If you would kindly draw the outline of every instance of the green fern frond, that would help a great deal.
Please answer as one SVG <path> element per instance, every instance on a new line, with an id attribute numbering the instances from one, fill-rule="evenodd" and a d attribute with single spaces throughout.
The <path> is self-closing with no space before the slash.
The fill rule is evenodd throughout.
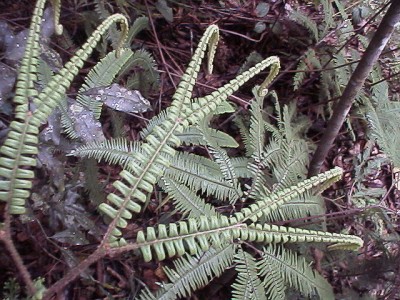
<path id="1" fill-rule="evenodd" d="M 279 270 L 279 277 L 277 284 L 281 285 L 280 280 L 284 280 L 286 286 L 292 287 L 310 297 L 315 296 L 317 293 L 321 299 L 334 299 L 332 288 L 326 280 L 318 273 L 311 268 L 304 257 L 297 255 L 293 252 L 288 250 L 281 246 L 272 245 L 272 246 L 265 248 L 263 258 L 257 263 L 260 270 L 260 276 L 265 276 L 266 280 L 268 280 L 269 291 L 275 290 L 272 285 L 276 284 L 270 281 L 268 271 L 273 270 Z"/>
<path id="2" fill-rule="evenodd" d="M 35 96 L 33 101 L 36 105 L 35 112 L 27 112 L 26 108 L 22 107 L 26 104 L 17 105 L 16 112 L 20 121 L 14 120 L 10 125 L 6 140 L 0 149 L 2 156 L 0 159 L 0 175 L 7 178 L 0 182 L 0 200 L 8 202 L 9 212 L 13 214 L 21 214 L 25 212 L 25 200 L 29 197 L 30 191 L 32 185 L 30 181 L 34 176 L 34 172 L 25 168 L 30 168 L 36 165 L 36 159 L 31 157 L 37 154 L 37 149 L 39 129 L 40 125 L 45 122 L 53 110 L 65 96 L 66 91 L 74 77 L 78 72 L 98 41 L 111 24 L 119 21 L 122 25 L 123 32 L 127 32 L 127 22 L 125 17 L 121 15 L 113 15 L 99 26 L 87 42 L 65 66 L 58 74 L 54 75 L 52 79 L 39 95 Z M 29 46 L 26 51 L 32 51 L 37 54 L 35 45 L 36 26 L 40 23 L 41 15 L 35 15 L 32 22 L 33 26 L 32 40 L 33 46 Z M 17 89 L 30 89 L 29 84 L 32 79 L 22 75 L 25 79 L 21 82 L 25 82 L 22 87 L 17 87 L 16 95 L 27 95 L 31 92 L 21 91 Z M 34 78 L 36 79 L 36 66 L 31 66 L 35 69 L 27 69 L 30 73 L 35 74 Z M 39 1 L 37 13 L 42 13 L 42 1 Z M 32 62 L 37 65 L 37 59 Z M 25 74 L 24 69 L 20 74 Z M 125 39 L 123 35 L 121 42 Z M 26 57 L 30 57 L 29 53 Z"/>
<path id="3" fill-rule="evenodd" d="M 70 155 L 73 155 L 79 157 L 93 158 L 100 162 L 101 161 L 107 162 L 109 164 L 116 164 L 120 166 L 124 169 L 128 169 L 129 170 L 131 162 L 138 162 L 135 158 L 134 154 L 140 153 L 140 143 L 135 141 L 129 141 L 124 138 L 119 138 L 103 141 L 98 141 L 86 144 L 71 152 Z"/>
<path id="4" fill-rule="evenodd" d="M 257 264 L 253 256 L 239 248 L 235 256 L 234 260 L 236 264 L 235 268 L 237 272 L 237 276 L 234 283 L 232 285 L 233 290 L 232 293 L 232 299 L 237 300 L 247 299 L 256 300 L 262 299 L 266 300 L 265 292 L 260 279 L 258 275 L 258 271 Z"/>
<path id="5" fill-rule="evenodd" d="M 248 207 L 243 209 L 235 215 L 238 220 L 242 221 L 250 219 L 255 222 L 261 217 L 269 214 L 280 206 L 297 197 L 305 192 L 310 190 L 322 183 L 328 180 L 339 180 L 342 174 L 342 169 L 338 167 L 331 170 L 300 182 L 296 185 L 284 189 L 284 190 L 275 192 L 271 194 L 269 191 L 262 191 L 259 200 Z"/>
<path id="6" fill-rule="evenodd" d="M 202 132 L 199 128 L 194 127 L 190 127 L 181 133 L 175 135 L 182 141 L 183 144 L 190 145 L 201 145 L 206 146 L 208 141 L 205 141 Z M 222 131 L 217 130 L 213 128 L 209 128 L 211 137 L 215 140 L 219 147 L 237 148 L 239 145 L 235 139 L 229 135 Z"/>
<path id="7" fill-rule="evenodd" d="M 305 194 L 286 203 L 281 206 L 264 217 L 267 222 L 272 223 L 270 222 L 293 220 L 300 219 L 305 217 L 312 216 L 322 216 L 325 212 L 320 196 L 313 196 L 309 193 L 305 193 Z"/>
<path id="8" fill-rule="evenodd" d="M 294 21 L 300 25 L 305 27 L 311 34 L 315 42 L 319 42 L 319 33 L 317 25 L 311 18 L 302 12 L 298 10 L 292 10 L 290 13 L 290 18 Z"/>
<path id="9" fill-rule="evenodd" d="M 264 167 L 262 163 L 263 157 L 268 154 L 264 153 L 265 140 L 266 136 L 265 126 L 265 122 L 263 118 L 262 112 L 264 100 L 264 97 L 259 96 L 256 92 L 258 88 L 253 88 L 253 94 L 255 95 L 255 99 L 251 102 L 250 109 L 250 127 L 248 139 L 245 143 L 249 143 L 247 144 L 248 149 L 247 153 L 250 154 L 251 159 L 251 163 L 248 164 L 248 169 L 252 174 L 253 181 L 251 186 L 247 193 L 249 197 L 254 198 L 256 197 L 261 186 L 266 186 L 266 180 L 263 172 Z"/>
<path id="10" fill-rule="evenodd" d="M 347 66 L 346 66 L 349 62 L 349 61 L 346 57 L 343 50 L 336 53 L 333 61 L 335 66 L 343 66 L 345 67 L 335 68 L 335 82 L 337 83 L 339 92 L 340 94 L 349 81 L 351 73 L 351 69 Z"/>
<path id="11" fill-rule="evenodd" d="M 76 131 L 74 127 L 74 121 L 71 116 L 69 112 L 69 103 L 68 99 L 70 98 L 66 98 L 62 100 L 61 100 L 58 106 L 59 111 L 60 109 L 61 115 L 61 125 L 64 133 L 71 139 L 78 139 L 79 135 Z"/>
<path id="12" fill-rule="evenodd" d="M 184 215 L 188 215 L 189 218 L 199 217 L 203 215 L 209 216 L 220 215 L 213 206 L 207 203 L 194 192 L 186 186 L 169 178 L 164 177 L 161 182 L 162 182 L 161 186 L 165 192 L 167 192 L 172 199 L 174 199 L 174 203 L 178 211 Z"/>
<path id="13" fill-rule="evenodd" d="M 239 182 L 230 158 L 227 154 L 227 152 L 219 146 L 217 141 L 211 137 L 212 132 L 205 124 L 201 124 L 202 123 L 208 123 L 207 119 L 200 122 L 200 126 L 199 126 L 202 132 L 204 138 L 208 145 L 208 149 L 214 160 L 218 165 L 224 178 L 224 181 L 230 185 L 235 193 L 231 196 L 229 200 L 231 204 L 241 197 L 243 193 L 241 190 Z"/>
<path id="14" fill-rule="evenodd" d="M 201 40 L 190 63 L 188 68 L 179 84 L 170 107 L 167 109 L 166 118 L 162 123 L 152 128 L 151 134 L 146 136 L 141 146 L 142 154 L 134 154 L 141 164 L 134 164 L 131 173 L 124 170 L 120 174 L 122 179 L 114 182 L 114 186 L 122 196 L 122 197 L 114 193 L 109 194 L 107 198 L 110 204 L 106 203 L 102 203 L 98 208 L 113 220 L 110 224 L 105 236 L 104 241 L 109 243 L 113 246 L 123 245 L 127 242 L 121 237 L 122 233 L 117 227 L 124 228 L 127 226 L 127 220 L 131 219 L 133 212 L 139 212 L 141 207 L 137 202 L 146 202 L 146 194 L 151 193 L 154 185 L 163 174 L 166 167 L 168 167 L 172 158 L 175 154 L 175 150 L 170 146 L 179 146 L 180 140 L 175 136 L 175 132 L 182 132 L 189 124 L 185 117 L 184 112 L 188 107 L 195 81 L 200 68 L 200 64 L 205 54 L 205 49 L 209 46 L 209 58 L 213 58 L 215 52 L 214 48 L 218 37 L 218 28 L 215 26 L 210 26 L 206 31 Z M 212 69 L 210 60 L 208 66 Z M 212 112 L 208 108 L 207 113 Z"/>
<path id="15" fill-rule="evenodd" d="M 235 172 L 239 178 L 251 178 L 252 176 L 250 171 L 248 170 L 249 160 L 247 157 L 231 157 L 231 163 L 235 170 Z"/>
<path id="16" fill-rule="evenodd" d="M 305 60 L 301 60 L 298 64 L 296 70 L 296 72 L 293 78 L 293 90 L 296 91 L 299 89 L 299 88 L 303 83 L 306 77 L 306 74 L 307 66 L 305 62 Z"/>
<path id="17" fill-rule="evenodd" d="M 344 249 L 355 250 L 362 246 L 363 242 L 360 238 L 354 236 L 288 227 L 265 224 L 252 224 L 248 225 L 241 223 L 239 214 L 235 214 L 235 217 L 218 216 L 191 218 L 185 221 L 170 224 L 169 227 L 163 224 L 158 225 L 157 230 L 153 227 L 146 228 L 146 234 L 142 231 L 138 232 L 136 243 L 131 245 L 126 245 L 127 249 L 140 249 L 145 261 L 150 261 L 153 257 L 153 250 L 158 260 L 162 260 L 176 255 L 181 256 L 187 252 L 192 255 L 208 250 L 212 244 L 215 247 L 220 247 L 223 243 L 237 239 L 245 241 L 269 244 L 312 242 L 319 243 L 335 243 L 329 249 Z"/>
<path id="18" fill-rule="evenodd" d="M 192 292 L 206 285 L 212 278 L 220 276 L 232 263 L 235 252 L 236 246 L 235 244 L 227 244 L 220 248 L 211 248 L 207 251 L 199 254 L 193 257 L 189 256 L 182 257 L 174 261 L 174 269 L 168 267 L 164 267 L 164 271 L 171 283 L 164 284 L 161 290 L 157 292 L 155 296 L 146 291 L 139 296 L 139 299 L 144 300 L 156 299 L 161 300 L 173 299 L 190 296 Z"/>
<path id="19" fill-rule="evenodd" d="M 265 128 L 264 124 L 265 122 L 262 115 L 263 104 L 264 102 L 264 97 L 259 97 L 255 92 L 255 99 L 251 102 L 250 107 L 250 121 L 249 140 L 249 144 L 251 148 L 251 157 L 255 160 L 256 164 L 260 162 L 262 158 L 263 148 L 265 145 Z"/>
<path id="20" fill-rule="evenodd" d="M 266 294 L 270 300 L 286 300 L 286 292 L 287 286 L 284 279 L 283 272 L 281 268 L 277 268 L 277 266 L 272 259 L 268 259 L 268 256 L 263 256 L 263 258 L 257 262 L 257 267 L 259 271 L 259 276 L 263 278 L 262 283 Z M 277 246 L 273 245 L 268 248 L 277 248 L 283 246 Z"/>
<path id="21" fill-rule="evenodd" d="M 125 48 L 120 50 L 120 56 L 116 58 L 116 52 L 115 50 L 109 53 L 102 59 L 93 67 L 85 78 L 85 80 L 82 86 L 78 91 L 77 102 L 86 107 L 93 112 L 96 119 L 100 118 L 103 102 L 92 97 L 85 95 L 85 92 L 90 89 L 102 86 L 106 86 L 110 85 L 122 68 L 129 60 L 134 54 L 132 50 Z"/>
<path id="22" fill-rule="evenodd" d="M 274 191 L 278 191 L 297 183 L 300 178 L 304 178 L 306 171 L 306 166 L 308 162 L 308 153 L 307 149 L 308 147 L 307 143 L 303 140 L 293 140 L 289 142 L 282 142 L 280 146 L 280 151 L 273 153 L 276 155 L 270 155 L 268 158 L 268 165 L 272 167 L 273 173 L 276 180 L 277 181 L 273 188 Z"/>
<path id="23" fill-rule="evenodd" d="M 140 90 L 146 97 L 148 93 L 153 91 L 158 88 L 159 82 L 159 73 L 157 69 L 156 63 L 153 57 L 149 52 L 144 49 L 140 49 L 135 52 L 133 56 L 122 69 L 120 77 L 121 76 L 133 70 L 133 74 L 127 80 L 127 88 L 131 89 Z"/>
<path id="24" fill-rule="evenodd" d="M 172 158 L 170 167 L 165 172 L 164 176 L 175 180 L 189 187 L 195 192 L 200 191 L 204 193 L 208 196 L 212 196 L 222 201 L 227 199 L 236 197 L 238 191 L 229 182 L 225 181 L 222 172 L 221 172 L 217 163 L 204 157 L 193 154 L 183 152 L 178 154 Z"/>
<path id="25" fill-rule="evenodd" d="M 396 167 L 400 167 L 400 158 L 399 151 L 398 147 L 400 139 L 400 131 L 399 126 L 397 126 L 396 122 L 392 122 L 398 117 L 400 110 L 400 102 L 390 102 L 388 101 L 385 103 L 378 102 L 378 106 L 376 108 L 369 104 L 366 116 L 368 121 L 371 132 L 370 133 L 373 139 L 375 139 L 384 152 L 386 153 L 393 162 Z"/>
<path id="26" fill-rule="evenodd" d="M 243 142 L 245 149 L 245 156 L 250 158 L 253 152 L 253 148 L 250 144 L 250 135 L 248 127 L 245 123 L 245 120 L 243 120 L 242 116 L 238 114 L 235 117 L 233 120 L 235 125 L 238 127 L 241 139 Z"/>
<path id="27" fill-rule="evenodd" d="M 334 15 L 334 13 L 331 1 L 329 0 L 322 0 L 321 3 L 322 3 L 324 20 L 323 20 L 325 28 L 324 29 L 321 34 L 321 36 L 325 36 L 329 29 L 330 29 L 335 26 L 335 21 L 333 17 Z"/>
<path id="28" fill-rule="evenodd" d="M 233 166 L 229 156 L 227 155 L 226 151 L 219 147 L 209 147 L 209 151 L 213 157 L 216 163 L 219 165 L 221 173 L 223 174 L 223 181 L 229 184 L 231 191 L 234 191 L 231 196 L 229 200 L 231 204 L 235 203 L 243 194 L 242 190 L 241 190 L 237 175 L 234 167 Z"/>
<path id="29" fill-rule="evenodd" d="M 39 42 L 40 34 L 40 30 L 42 22 L 42 17 L 46 0 L 41 0 L 36 2 L 36 3 L 27 39 L 24 55 L 21 61 L 17 79 L 15 95 L 13 102 L 17 104 L 15 118 L 24 121 L 28 110 L 28 98 L 31 97 L 37 96 L 37 92 L 33 84 L 37 81 L 37 75 L 38 59 L 40 56 L 40 47 Z M 56 33 L 61 35 L 62 27 L 58 22 L 60 9 L 60 0 L 56 1 L 53 1 L 54 11 L 54 18 Z"/>
<path id="30" fill-rule="evenodd" d="M 106 203 L 101 204 L 99 208 L 113 219 L 106 234 L 105 240 L 109 241 L 114 246 L 126 244 L 125 240 L 119 238 L 123 233 L 115 227 L 124 227 L 128 224 L 126 220 L 132 217 L 131 212 L 138 212 L 141 208 L 135 201 L 146 202 L 146 193 L 153 191 L 153 186 L 169 165 L 171 159 L 176 153 L 170 145 L 180 145 L 180 140 L 173 134 L 181 132 L 191 124 L 194 125 L 217 109 L 218 105 L 224 101 L 241 85 L 269 66 L 271 67 L 271 72 L 264 81 L 263 85 L 269 84 L 277 74 L 279 67 L 279 59 L 275 57 L 270 57 L 249 70 L 208 96 L 191 101 L 191 96 L 195 81 L 200 68 L 200 64 L 205 53 L 205 48 L 209 48 L 208 70 L 212 71 L 212 59 L 215 53 L 215 47 L 218 37 L 218 27 L 210 26 L 205 32 L 185 73 L 173 97 L 173 101 L 167 111 L 166 118 L 162 124 L 154 127 L 151 134 L 146 137 L 142 147 L 144 154 L 139 159 L 143 165 L 135 165 L 135 175 L 122 171 L 121 176 L 129 185 L 119 180 L 113 184 L 124 197 L 119 196 L 114 193 L 109 195 L 107 199 L 118 208 L 114 208 Z M 260 89 L 261 93 L 266 89 Z"/>
<path id="31" fill-rule="evenodd" d="M 127 38 L 126 45 L 127 46 L 131 45 L 137 34 L 141 32 L 143 30 L 149 27 L 149 21 L 148 17 L 143 16 L 139 16 L 141 17 L 136 18 L 134 22 L 130 27 Z"/>

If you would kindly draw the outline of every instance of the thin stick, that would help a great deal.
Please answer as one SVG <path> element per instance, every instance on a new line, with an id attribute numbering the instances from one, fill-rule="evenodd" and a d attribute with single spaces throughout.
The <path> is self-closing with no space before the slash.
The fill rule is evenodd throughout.
<path id="1" fill-rule="evenodd" d="M 350 79 L 340 99 L 335 108 L 332 116 L 328 123 L 325 133 L 322 137 L 311 161 L 308 176 L 310 177 L 318 174 L 323 163 L 350 110 L 355 99 L 370 72 L 390 38 L 395 26 L 400 20 L 400 1 L 392 1 L 390 6 L 382 21 Z"/>
<path id="2" fill-rule="evenodd" d="M 31 296 L 35 295 L 36 290 L 35 286 L 29 272 L 26 267 L 14 244 L 12 240 L 11 231 L 11 217 L 8 211 L 8 203 L 4 215 L 4 227 L 0 231 L 0 240 L 4 243 L 5 247 L 11 256 L 12 260 L 14 263 L 23 281 L 26 286 L 28 294 Z"/>

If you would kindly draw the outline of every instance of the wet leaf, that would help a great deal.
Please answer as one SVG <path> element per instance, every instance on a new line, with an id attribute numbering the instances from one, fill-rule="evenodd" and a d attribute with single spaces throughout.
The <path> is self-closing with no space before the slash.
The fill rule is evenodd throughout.
<path id="1" fill-rule="evenodd" d="M 89 243 L 83 233 L 79 231 L 77 231 L 70 229 L 66 229 L 66 230 L 59 232 L 58 232 L 51 237 L 53 239 L 57 241 L 62 243 L 66 243 L 72 245 L 82 245 L 87 244 Z"/>
<path id="2" fill-rule="evenodd" d="M 92 112 L 81 105 L 77 103 L 72 103 L 68 108 L 68 114 L 73 124 L 72 125 L 75 132 L 78 137 L 87 143 L 89 142 L 105 140 L 105 137 L 102 130 L 101 123 L 97 120 L 95 118 Z"/>
<path id="3" fill-rule="evenodd" d="M 46 8 L 43 14 L 41 26 L 41 38 L 48 40 L 54 33 L 55 30 L 54 25 L 54 12 L 52 8 L 51 7 L 47 7 L 49 8 Z"/>
<path id="4" fill-rule="evenodd" d="M 268 13 L 270 9 L 270 5 L 268 3 L 264 2 L 260 2 L 257 6 L 255 10 L 256 16 L 260 18 L 265 17 Z"/>
<path id="5" fill-rule="evenodd" d="M 41 139 L 46 142 L 52 141 L 55 145 L 60 145 L 61 133 L 61 120 L 60 122 L 61 116 L 59 110 L 55 110 L 49 117 L 48 120 L 48 124 L 47 126 L 40 134 Z"/>
<path id="6" fill-rule="evenodd" d="M 127 113 L 138 113 L 147 111 L 152 109 L 149 101 L 143 97 L 139 91 L 133 90 L 129 90 L 117 84 L 113 84 L 107 87 L 98 87 L 90 89 L 84 92 L 84 94 L 95 99 L 102 102 L 109 107 L 115 110 L 120 111 Z"/>
<path id="7" fill-rule="evenodd" d="M 257 33 L 263 33 L 261 32 L 265 31 L 266 27 L 266 24 L 263 22 L 257 22 L 254 28 L 254 31 Z"/>
<path id="8" fill-rule="evenodd" d="M 63 190 L 64 188 L 64 167 L 61 161 L 56 158 L 52 153 L 49 147 L 43 146 L 43 145 L 39 147 L 38 158 L 40 164 L 45 165 L 47 169 L 51 175 L 51 178 L 53 183 L 59 190 Z"/>

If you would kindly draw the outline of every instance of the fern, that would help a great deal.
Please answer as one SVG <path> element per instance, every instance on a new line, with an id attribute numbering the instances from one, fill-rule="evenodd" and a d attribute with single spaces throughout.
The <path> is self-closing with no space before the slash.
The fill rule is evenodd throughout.
<path id="1" fill-rule="evenodd" d="M 167 178 L 163 178 L 161 186 L 174 200 L 174 202 L 178 210 L 184 214 L 188 214 L 191 218 L 198 217 L 205 215 L 210 215 L 208 216 L 218 215 L 214 207 L 209 204 L 205 203 L 203 199 L 198 196 L 190 189 L 184 185 L 177 182 L 171 179 Z"/>
<path id="2" fill-rule="evenodd" d="M 271 294 L 271 299 L 282 299 L 282 286 L 289 286 L 303 292 L 309 297 L 315 296 L 317 294 L 322 299 L 334 299 L 332 288 L 329 285 L 317 272 L 312 269 L 303 257 L 300 257 L 293 252 L 288 250 L 283 247 L 277 247 L 275 245 L 264 249 L 263 259 L 258 262 L 258 266 L 261 271 L 260 276 L 265 277 L 265 283 L 267 287 L 268 294 Z M 274 286 L 275 284 L 281 287 L 276 292 Z M 272 272 L 273 276 L 270 280 L 269 275 L 268 270 Z M 276 270 L 280 270 L 279 274 L 276 274 Z M 273 277 L 274 282 L 270 281 Z"/>
<path id="3" fill-rule="evenodd" d="M 127 87 L 130 89 L 135 89 L 139 90 L 146 96 L 151 92 L 155 91 L 158 87 L 159 83 L 159 73 L 157 70 L 155 61 L 151 54 L 145 50 L 139 48 L 135 53 L 130 61 L 126 64 L 121 73 L 121 76 L 129 71 L 134 70 L 133 75 L 129 76 L 127 80 Z"/>
<path id="4" fill-rule="evenodd" d="M 81 157 L 94 158 L 98 161 L 104 161 L 110 164 L 115 164 L 120 165 L 124 169 L 129 169 L 132 161 L 137 163 L 137 161 L 132 154 L 140 151 L 140 144 L 137 142 L 131 142 L 123 138 L 118 138 L 110 140 L 97 142 L 88 143 L 71 152 L 70 155 Z"/>
<path id="5" fill-rule="evenodd" d="M 175 151 L 171 146 L 176 146 L 180 144 L 180 140 L 175 136 L 175 132 L 181 132 L 191 124 L 194 125 L 213 111 L 217 109 L 218 105 L 222 102 L 243 83 L 267 67 L 278 61 L 274 58 L 268 58 L 230 82 L 210 95 L 191 101 L 191 93 L 193 89 L 194 80 L 199 70 L 199 64 L 203 57 L 207 46 L 209 50 L 209 60 L 208 69 L 212 70 L 211 62 L 215 52 L 215 45 L 217 41 L 218 33 L 216 26 L 210 26 L 203 37 L 187 70 L 173 98 L 173 102 L 167 110 L 165 121 L 151 129 L 141 145 L 142 153 L 136 153 L 136 157 L 141 164 L 132 164 L 133 175 L 125 171 L 120 172 L 125 183 L 121 180 L 115 182 L 114 186 L 121 193 L 122 197 L 114 193 L 110 194 L 107 199 L 115 208 L 106 203 L 102 203 L 99 208 L 106 214 L 113 219 L 106 234 L 106 240 L 110 241 L 113 246 L 123 245 L 127 242 L 119 237 L 123 234 L 117 227 L 125 228 L 128 220 L 132 217 L 132 212 L 139 212 L 139 206 L 136 202 L 144 202 L 146 198 L 146 193 L 150 193 L 158 179 L 170 165 L 171 158 L 175 155 Z M 266 86 L 271 80 L 270 76 L 262 83 Z M 272 73 L 274 77 L 277 71 L 275 66 Z"/>
<path id="6" fill-rule="evenodd" d="M 204 286 L 214 277 L 220 276 L 225 270 L 225 269 L 231 265 L 235 252 L 236 245 L 228 244 L 220 248 L 211 248 L 207 251 L 193 257 L 188 256 L 177 259 L 174 263 L 174 269 L 166 267 L 163 268 L 170 282 L 167 284 L 163 284 L 162 288 L 153 296 L 148 290 L 144 290 L 138 298 L 142 300 L 150 300 L 157 299 L 161 300 L 174 299 L 178 297 L 187 297 L 194 291 Z"/>
<path id="7" fill-rule="evenodd" d="M 8 202 L 10 214 L 21 214 L 25 212 L 24 203 L 29 196 L 32 185 L 30 179 L 34 177 L 33 171 L 25 169 L 36 165 L 36 160 L 30 156 L 37 154 L 37 150 L 39 127 L 47 118 L 63 98 L 66 90 L 84 62 L 89 56 L 97 43 L 111 25 L 116 22 L 120 22 L 124 33 L 121 44 L 127 31 L 127 25 L 125 17 L 117 14 L 110 17 L 102 23 L 77 53 L 52 79 L 39 95 L 33 91 L 33 82 L 37 77 L 36 69 L 38 52 L 38 45 L 40 22 L 45 1 L 38 1 L 36 7 L 27 44 L 26 56 L 21 63 L 20 74 L 17 83 L 16 97 L 14 101 L 17 105 L 16 110 L 16 118 L 10 125 L 10 130 L 4 143 L 0 149 L 2 156 L 0 160 L 0 175 L 7 178 L 0 183 L 0 200 Z M 34 112 L 28 111 L 28 96 L 32 96 L 36 107 Z"/>
<path id="8" fill-rule="evenodd" d="M 312 19 L 302 12 L 301 11 L 293 10 L 290 15 L 291 19 L 301 25 L 305 27 L 310 33 L 315 41 L 319 41 L 319 33 L 317 25 Z"/>
<path id="9" fill-rule="evenodd" d="M 204 157 L 192 154 L 184 153 L 180 153 L 172 159 L 170 168 L 166 170 L 165 177 L 171 178 L 188 186 L 195 192 L 201 191 L 208 196 L 213 196 L 222 201 L 237 197 L 237 190 L 230 183 L 226 181 L 217 163 Z"/>
<path id="10" fill-rule="evenodd" d="M 84 93 L 90 89 L 103 86 L 107 86 L 111 84 L 113 80 L 121 70 L 125 64 L 129 61 L 134 54 L 132 50 L 126 48 L 120 49 L 120 54 L 118 58 L 115 57 L 115 52 L 111 52 L 98 63 L 91 70 L 86 77 L 84 83 L 78 92 L 77 101 L 82 105 L 93 111 L 96 119 L 99 119 L 103 103 L 100 101 L 85 95 Z"/>
<path id="11" fill-rule="evenodd" d="M 390 101 L 388 95 L 388 83 L 384 81 L 374 86 L 373 91 L 372 103 L 368 98 L 364 98 L 364 103 L 367 107 L 365 115 L 370 127 L 370 134 L 373 139 L 377 141 L 378 144 L 393 162 L 396 167 L 400 167 L 400 157 L 398 154 L 398 150 L 400 131 L 398 126 L 393 122 L 397 117 L 400 111 L 400 104 L 396 101 Z"/>
<path id="12" fill-rule="evenodd" d="M 252 299 L 256 300 L 260 299 L 266 299 L 263 286 L 260 279 L 258 276 L 258 271 L 256 262 L 253 256 L 246 252 L 240 249 L 235 256 L 235 261 L 236 265 L 235 268 L 238 273 L 237 277 L 235 281 L 232 286 L 233 290 L 232 293 L 232 299 Z"/>
<path id="13" fill-rule="evenodd" d="M 290 140 L 298 134 L 291 124 L 291 111 L 285 107 L 282 113 L 277 102 L 277 127 L 265 121 L 262 115 L 262 105 L 269 86 L 279 70 L 279 59 L 275 57 L 266 58 L 212 93 L 203 97 L 192 98 L 192 92 L 203 58 L 208 47 L 208 59 L 207 70 L 211 72 L 219 34 L 217 26 L 213 25 L 206 30 L 173 97 L 171 105 L 150 123 L 143 132 L 141 141 L 129 142 L 124 139 L 90 143 L 76 150 L 74 154 L 121 165 L 120 178 L 113 183 L 115 189 L 98 208 L 104 214 L 110 218 L 110 224 L 97 250 L 66 275 L 64 282 L 56 283 L 48 292 L 47 298 L 62 288 L 92 263 L 106 255 L 115 255 L 132 250 L 140 250 L 145 261 L 187 256 L 176 260 L 175 269 L 165 268 L 166 273 L 171 282 L 165 285 L 160 293 L 160 299 L 169 299 L 175 295 L 186 296 L 222 272 L 234 259 L 238 273 L 234 296 L 265 298 L 265 286 L 269 294 L 273 293 L 259 276 L 263 272 L 254 255 L 237 247 L 238 243 L 255 243 L 255 249 L 264 245 L 272 247 L 289 243 L 329 243 L 329 249 L 358 249 L 362 244 L 362 240 L 354 236 L 268 224 L 265 220 L 273 219 L 277 210 L 317 188 L 340 179 L 342 170 L 337 168 L 306 180 L 301 180 L 303 162 L 298 165 Z M 29 197 L 33 172 L 24 168 L 36 165 L 34 156 L 37 152 L 39 127 L 45 122 L 54 108 L 60 105 L 71 82 L 105 32 L 117 22 L 121 24 L 122 37 L 119 42 L 119 47 L 123 44 L 127 29 L 127 20 L 121 15 L 116 14 L 108 17 L 97 29 L 82 48 L 58 74 L 52 76 L 45 88 L 39 93 L 29 90 L 36 75 L 34 60 L 30 78 L 22 77 L 24 91 L 18 92 L 17 117 L 11 124 L 7 138 L 0 150 L 0 174 L 7 179 L 0 181 L 0 199 L 7 202 L 6 216 L 10 213 L 23 213 L 25 199 Z M 261 85 L 254 90 L 257 103 L 252 105 L 251 132 L 247 136 L 249 156 L 232 158 L 217 140 L 222 134 L 208 128 L 213 115 L 232 111 L 232 106 L 226 103 L 227 98 L 245 83 L 268 67 L 272 70 Z M 138 231 L 135 241 L 125 241 L 123 233 L 134 213 L 139 213 L 157 183 L 173 198 L 177 211 L 190 216 L 175 223 L 161 224 Z M 86 84 L 80 94 L 91 85 L 97 85 L 103 80 L 110 81 L 127 66 L 135 55 L 140 61 L 140 55 L 118 47 L 120 51 L 116 51 L 118 65 L 113 66 L 110 57 L 106 57 L 88 77 Z M 306 281 L 313 277 L 295 255 L 273 252 L 276 258 L 272 264 L 281 261 L 285 264 L 284 280 L 309 294 L 310 287 Z M 176 154 L 182 142 L 178 135 L 193 129 L 198 129 L 210 154 L 210 159 L 192 154 Z M 255 186 L 254 199 L 249 199 L 242 189 L 241 177 L 252 177 L 255 166 L 261 179 L 263 173 L 259 170 L 268 168 L 272 176 L 266 175 L 265 182 L 275 180 L 276 188 L 263 187 L 259 184 Z M 275 148 L 282 153 L 287 163 L 269 160 L 268 156 L 273 156 L 263 136 L 268 131 L 276 142 Z M 244 201 L 231 213 L 214 207 L 203 194 L 212 200 L 227 201 L 233 204 L 239 199 Z M 33 24 L 39 20 L 44 1 L 39 1 Z M 289 268 L 307 272 L 306 279 L 293 275 Z M 36 111 L 27 111 L 28 94 L 36 105 Z M 37 37 L 33 38 L 28 49 L 36 56 Z M 148 292 L 143 292 L 143 299 L 154 299 Z M 44 293 L 43 283 L 39 288 L 31 287 L 39 293 Z M 280 211 L 281 216 L 293 213 L 289 208 L 290 212 Z M 21 69 L 30 67 L 25 61 Z M 38 32 L 35 24 L 32 28 L 33 33 Z M 198 256 L 192 258 L 186 254 Z"/>
<path id="14" fill-rule="evenodd" d="M 137 34 L 141 32 L 143 30 L 147 28 L 148 28 L 148 18 L 144 16 L 143 16 L 135 19 L 134 23 L 132 24 L 128 33 L 127 38 L 126 45 L 131 45 Z"/>

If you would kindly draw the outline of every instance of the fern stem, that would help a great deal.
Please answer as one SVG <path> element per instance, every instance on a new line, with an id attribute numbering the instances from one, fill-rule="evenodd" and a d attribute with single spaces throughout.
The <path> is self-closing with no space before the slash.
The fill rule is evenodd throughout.
<path id="1" fill-rule="evenodd" d="M 18 271 L 18 273 L 22 278 L 23 281 L 26 286 L 28 294 L 31 296 L 35 295 L 36 289 L 34 283 L 31 277 L 29 272 L 26 267 L 13 242 L 11 234 L 11 216 L 8 209 L 6 207 L 4 215 L 4 227 L 0 231 L 0 240 L 4 242 L 5 247 L 11 256 L 12 260 L 14 263 Z M 9 204 L 5 205 L 9 207 Z"/>
<path id="2" fill-rule="evenodd" d="M 99 260 L 107 255 L 107 252 L 104 246 L 99 246 L 99 248 L 76 266 L 68 271 L 67 274 L 54 284 L 46 291 L 42 300 L 49 300 L 55 295 L 63 291 L 65 287 L 83 273 L 86 269 Z"/>

